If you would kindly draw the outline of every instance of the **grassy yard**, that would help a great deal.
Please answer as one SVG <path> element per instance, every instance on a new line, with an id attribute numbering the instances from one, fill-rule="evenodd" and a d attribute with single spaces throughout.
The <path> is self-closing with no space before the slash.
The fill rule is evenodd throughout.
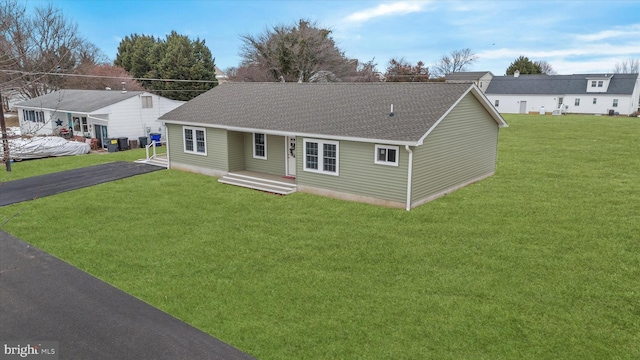
<path id="1" fill-rule="evenodd" d="M 581 116 L 531 116 L 505 116 L 511 127 L 501 130 L 497 175 L 408 212 L 297 193 L 284 197 L 218 184 L 215 178 L 175 171 L 160 171 L 0 209 L 0 224 L 15 215 L 3 229 L 261 359 L 367 358 L 371 359 L 640 359 L 640 119 Z M 0 174 L 0 181 L 81 165 L 136 156 L 132 152 L 14 163 L 14 175 Z"/>

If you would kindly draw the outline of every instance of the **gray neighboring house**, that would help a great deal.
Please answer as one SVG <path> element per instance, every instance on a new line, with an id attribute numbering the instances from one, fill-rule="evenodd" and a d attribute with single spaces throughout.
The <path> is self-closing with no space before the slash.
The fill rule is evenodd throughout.
<path id="1" fill-rule="evenodd" d="M 162 129 L 157 122 L 158 118 L 165 113 L 185 103 L 184 101 L 176 101 L 144 91 L 88 90 L 75 90 L 70 89 L 56 91 L 16 104 L 22 133 L 36 135 L 57 135 L 68 133 L 78 136 L 98 139 L 99 146 L 104 147 L 108 138 L 126 137 L 133 140 L 147 136 L 151 133 L 162 133 Z"/>
<path id="2" fill-rule="evenodd" d="M 445 76 L 445 83 L 473 83 L 477 85 L 484 93 L 494 76 L 490 71 L 481 71 L 479 72 L 457 72 L 451 73 Z"/>
<path id="3" fill-rule="evenodd" d="M 495 76 L 485 92 L 486 96 L 501 113 L 514 113 L 556 114 L 569 113 L 605 115 L 611 112 L 628 115 L 640 110 L 640 81 L 639 74 L 584 74 L 562 75 L 520 75 L 516 73 L 512 76 Z"/>
<path id="4" fill-rule="evenodd" d="M 474 84 L 418 83 L 225 83 L 211 90 L 160 117 L 167 130 L 169 167 L 219 177 L 220 182 L 283 194 L 297 191 L 386 206 L 410 209 L 491 175 L 495 173 L 499 129 L 508 125 Z"/>

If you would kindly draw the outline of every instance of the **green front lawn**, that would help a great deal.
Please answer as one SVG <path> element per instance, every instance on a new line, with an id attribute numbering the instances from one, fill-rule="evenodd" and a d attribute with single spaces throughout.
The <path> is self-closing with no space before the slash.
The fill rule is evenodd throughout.
<path id="1" fill-rule="evenodd" d="M 176 171 L 160 171 L 6 207 L 0 209 L 0 225 L 9 219 L 3 229 L 261 359 L 374 358 L 403 359 L 640 359 L 640 119 L 581 116 L 529 116 L 505 116 L 511 127 L 501 130 L 497 175 L 408 212 L 298 193 L 284 197 L 218 184 L 215 178 Z M 14 163 L 14 179 L 34 169 L 60 169 L 126 156 L 128 152 L 103 155 Z M 6 181 L 6 173 L 0 173 L 0 181 Z"/>

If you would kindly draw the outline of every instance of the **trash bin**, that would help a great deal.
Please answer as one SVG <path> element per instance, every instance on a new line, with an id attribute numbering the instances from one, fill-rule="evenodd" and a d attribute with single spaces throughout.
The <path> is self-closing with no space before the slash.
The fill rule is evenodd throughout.
<path id="1" fill-rule="evenodd" d="M 147 146 L 148 142 L 148 138 L 146 137 L 139 137 L 138 139 L 140 148 L 143 148 Z"/>
<path id="2" fill-rule="evenodd" d="M 138 140 L 129 140 L 129 149 L 134 149 L 138 148 Z"/>
<path id="3" fill-rule="evenodd" d="M 160 146 L 161 134 L 159 133 L 150 133 L 150 137 L 151 141 L 156 141 L 156 146 Z"/>
<path id="4" fill-rule="evenodd" d="M 113 138 L 109 138 L 111 139 L 108 139 L 107 146 L 108 152 L 117 152 L 118 150 L 118 139 Z"/>
<path id="5" fill-rule="evenodd" d="M 121 138 L 117 138 L 118 150 L 120 151 L 124 151 L 129 149 L 128 142 L 128 138 L 126 137 L 119 137 Z"/>
<path id="6" fill-rule="evenodd" d="M 614 116 L 615 112 L 613 109 L 610 109 L 608 113 L 609 116 Z"/>

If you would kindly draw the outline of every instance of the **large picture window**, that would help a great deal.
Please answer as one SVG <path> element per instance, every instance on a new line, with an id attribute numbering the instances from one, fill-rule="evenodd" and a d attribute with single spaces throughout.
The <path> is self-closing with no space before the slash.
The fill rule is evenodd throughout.
<path id="1" fill-rule="evenodd" d="M 399 156 L 399 147 L 395 146 L 379 145 L 375 145 L 375 154 L 374 163 L 377 164 L 394 166 L 398 166 Z"/>
<path id="2" fill-rule="evenodd" d="M 253 140 L 253 147 L 254 151 L 253 154 L 254 158 L 265 159 L 267 159 L 266 143 L 267 139 L 266 134 L 258 133 L 254 133 Z"/>
<path id="3" fill-rule="evenodd" d="M 44 117 L 44 112 L 42 111 L 27 110 L 23 110 L 23 117 L 24 121 L 43 123 L 45 122 Z"/>
<path id="4" fill-rule="evenodd" d="M 184 126 L 183 129 L 184 152 L 189 153 L 201 155 L 207 155 L 206 142 L 206 132 L 204 128 L 188 127 Z"/>
<path id="5" fill-rule="evenodd" d="M 309 139 L 304 139 L 304 170 L 306 171 L 322 173 L 334 175 L 338 175 L 339 169 L 339 143 L 336 141 Z"/>

